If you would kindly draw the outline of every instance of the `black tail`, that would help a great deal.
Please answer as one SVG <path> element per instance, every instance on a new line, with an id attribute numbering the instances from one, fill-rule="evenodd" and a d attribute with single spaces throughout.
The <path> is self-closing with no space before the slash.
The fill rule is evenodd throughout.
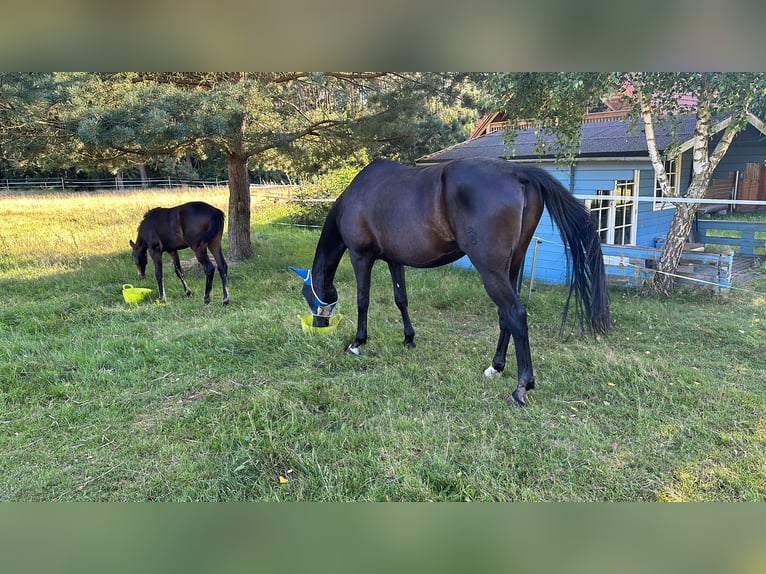
<path id="1" fill-rule="evenodd" d="M 202 241 L 205 243 L 209 243 L 211 239 L 212 239 L 218 235 L 223 233 L 225 218 L 224 212 L 219 209 L 215 208 L 214 209 L 211 215 L 211 224 Z"/>
<path id="2" fill-rule="evenodd" d="M 562 335 L 565 326 L 572 294 L 575 295 L 576 313 L 580 326 L 581 332 L 585 332 L 585 324 L 591 332 L 607 334 L 612 325 L 607 285 L 600 240 L 587 208 L 572 196 L 570 192 L 554 177 L 543 169 L 524 166 L 521 170 L 525 176 L 541 190 L 545 205 L 559 229 L 562 240 L 567 248 L 571 274 L 569 295 L 563 313 L 561 331 Z"/>

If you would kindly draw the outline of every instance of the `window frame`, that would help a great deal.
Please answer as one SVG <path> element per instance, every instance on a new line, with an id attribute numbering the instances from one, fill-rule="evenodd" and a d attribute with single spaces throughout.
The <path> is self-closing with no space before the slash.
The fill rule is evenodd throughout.
<path id="1" fill-rule="evenodd" d="M 597 226 L 597 231 L 604 245 L 618 245 L 635 246 L 637 241 L 638 223 L 638 204 L 640 170 L 633 170 L 633 180 L 614 180 L 612 190 L 595 190 L 596 198 L 586 200 L 586 206 L 591 212 L 598 211 L 606 211 L 606 227 L 600 226 L 601 214 Z M 631 210 L 629 222 L 621 221 L 619 227 L 617 219 L 618 201 L 624 205 L 629 203 Z M 614 243 L 618 229 L 629 229 L 630 235 L 628 241 L 618 244 Z M 617 196 L 627 198 L 622 200 L 604 200 L 598 199 L 598 195 Z M 619 189 L 627 189 L 632 187 L 632 194 L 620 193 Z M 594 202 L 599 202 L 598 206 L 594 207 Z M 601 203 L 606 202 L 606 209 Z M 602 236 L 605 231 L 605 238 Z"/>
<path id="2" fill-rule="evenodd" d="M 682 156 L 679 155 L 672 158 L 666 159 L 663 163 L 668 180 L 669 187 L 675 190 L 676 197 L 680 195 L 680 178 L 682 162 Z M 652 201 L 653 211 L 661 211 L 665 209 L 674 209 L 675 207 L 672 203 Z M 654 174 L 654 189 L 653 193 L 654 198 L 664 198 L 661 191 L 656 173 L 652 170 Z"/>

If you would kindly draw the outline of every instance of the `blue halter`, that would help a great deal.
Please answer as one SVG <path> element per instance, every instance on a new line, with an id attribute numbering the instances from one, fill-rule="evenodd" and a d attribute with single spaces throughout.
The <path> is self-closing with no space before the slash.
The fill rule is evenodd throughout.
<path id="1" fill-rule="evenodd" d="M 289 266 L 288 268 L 304 280 L 304 284 L 310 286 L 314 299 L 313 305 L 310 305 L 313 316 L 322 317 L 330 317 L 337 303 L 337 299 L 334 303 L 325 303 L 316 294 L 312 281 L 311 274 L 311 270 L 304 270 Z"/>

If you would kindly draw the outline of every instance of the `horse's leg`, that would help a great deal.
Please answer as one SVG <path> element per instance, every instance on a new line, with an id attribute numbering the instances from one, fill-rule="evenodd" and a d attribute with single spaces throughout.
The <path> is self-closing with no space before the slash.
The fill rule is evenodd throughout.
<path id="1" fill-rule="evenodd" d="M 527 313 L 511 283 L 509 275 L 494 273 L 488 277 L 482 275 L 487 292 L 492 300 L 498 305 L 498 312 L 500 332 L 496 352 L 490 367 L 485 370 L 485 375 L 489 377 L 501 374 L 504 371 L 508 345 L 513 336 L 517 363 L 518 381 L 517 389 L 513 392 L 511 405 L 522 406 L 527 405 L 526 396 L 527 391 L 534 388 L 534 379 L 527 325 Z"/>
<path id="2" fill-rule="evenodd" d="M 356 355 L 360 354 L 360 346 L 366 343 L 367 339 L 367 322 L 369 303 L 369 298 L 372 266 L 374 262 L 373 258 L 355 254 L 352 250 L 349 253 L 357 284 L 357 309 L 358 313 L 357 328 L 355 339 L 349 347 L 348 351 Z"/>
<path id="3" fill-rule="evenodd" d="M 215 260 L 222 284 L 223 297 L 222 298 L 222 304 L 226 306 L 229 302 L 228 283 L 228 266 L 224 258 L 220 238 L 217 237 L 210 241 L 208 246 Z"/>
<path id="4" fill-rule="evenodd" d="M 171 250 L 173 251 L 169 251 L 173 262 L 175 273 L 182 283 L 185 293 L 188 297 L 192 297 L 192 292 L 186 281 L 180 262 L 178 254 L 176 250 Z"/>
<path id="5" fill-rule="evenodd" d="M 404 266 L 398 263 L 388 262 L 394 289 L 394 298 L 397 306 L 401 313 L 404 327 L 404 347 L 409 349 L 417 347 L 414 341 L 415 332 L 410 320 L 408 312 L 408 301 L 405 282 L 405 275 Z"/>
<path id="6" fill-rule="evenodd" d="M 211 262 L 208 254 L 206 245 L 202 245 L 194 248 L 195 255 L 197 259 L 202 266 L 206 279 L 204 298 L 203 300 L 205 305 L 210 303 L 213 278 L 215 273 L 215 267 Z"/>
<path id="7" fill-rule="evenodd" d="M 164 287 L 162 263 L 162 250 L 150 249 L 150 253 L 155 269 L 155 276 L 158 286 L 158 294 L 160 302 L 165 303 L 166 300 Z"/>

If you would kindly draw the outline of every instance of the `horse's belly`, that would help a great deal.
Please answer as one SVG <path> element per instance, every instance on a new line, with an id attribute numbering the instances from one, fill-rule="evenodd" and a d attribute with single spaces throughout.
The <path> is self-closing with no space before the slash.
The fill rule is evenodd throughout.
<path id="1" fill-rule="evenodd" d="M 425 268 L 441 266 L 455 261 L 465 254 L 454 243 L 436 245 L 432 244 L 422 245 L 424 244 L 417 245 L 411 244 L 407 246 L 393 246 L 383 250 L 381 254 L 381 259 L 394 261 L 408 266 Z"/>

